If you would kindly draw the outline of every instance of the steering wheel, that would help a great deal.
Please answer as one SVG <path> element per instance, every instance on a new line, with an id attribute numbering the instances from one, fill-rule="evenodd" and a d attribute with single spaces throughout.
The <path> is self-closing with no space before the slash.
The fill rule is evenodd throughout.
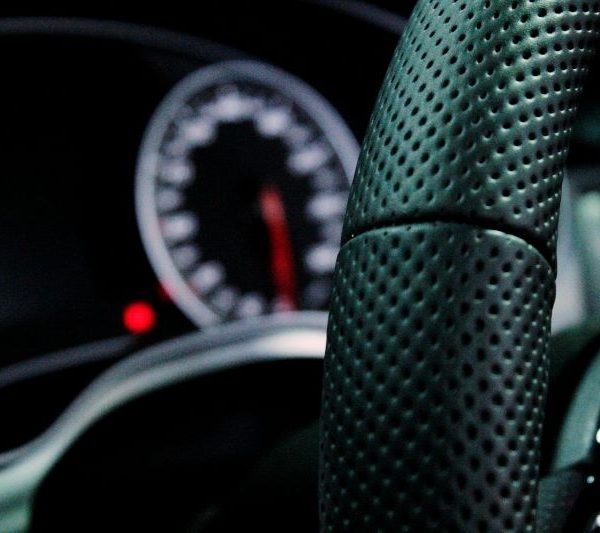
<path id="1" fill-rule="evenodd" d="M 599 26 L 600 2 L 577 0 L 419 0 L 394 55 L 366 135 L 347 211 L 329 324 L 321 428 L 321 518 L 323 531 L 527 531 L 535 530 L 540 450 L 548 370 L 548 344 L 556 267 L 555 249 L 562 177 L 572 123 Z"/>

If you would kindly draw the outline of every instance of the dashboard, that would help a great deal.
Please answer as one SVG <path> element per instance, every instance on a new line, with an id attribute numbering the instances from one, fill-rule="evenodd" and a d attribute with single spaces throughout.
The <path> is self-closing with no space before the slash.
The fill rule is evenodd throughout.
<path id="1" fill-rule="evenodd" d="M 294 0 L 287 2 L 205 2 L 199 10 L 174 4 L 170 14 L 150 10 L 132 17 L 89 7 L 77 13 L 60 9 L 27 17 L 18 12 L 0 19 L 0 46 L 12 52 L 3 58 L 0 140 L 2 150 L 0 190 L 0 341 L 0 401 L 21 406 L 6 421 L 11 429 L 0 436 L 0 450 L 7 451 L 22 445 L 45 429 L 85 386 L 113 363 L 141 349 L 191 333 L 266 315 L 292 315 L 299 310 L 326 313 L 348 194 L 362 139 L 382 80 L 411 6 L 388 2 Z M 575 129 L 560 230 L 558 295 L 553 326 L 557 333 L 600 312 L 600 277 L 594 268 L 600 258 L 597 226 L 600 222 L 600 100 L 589 90 Z"/>
<path id="2" fill-rule="evenodd" d="M 338 54 L 328 42 L 326 53 L 316 47 L 336 10 L 300 3 L 294 8 L 312 21 L 311 39 L 299 33 L 299 24 L 281 27 L 291 19 L 283 14 L 268 36 L 261 32 L 247 38 L 254 45 L 237 52 L 232 46 L 123 21 L 95 21 L 81 18 L 5 19 L 0 25 L 4 45 L 16 51 L 5 64 L 3 124 L 0 134 L 6 150 L 2 196 L 0 245 L 4 251 L 0 287 L 4 302 L 0 312 L 0 335 L 4 348 L 3 365 L 76 345 L 128 334 L 167 338 L 193 328 L 265 313 L 307 309 L 326 310 L 346 199 L 361 137 L 384 65 L 378 53 Z M 346 43 L 360 22 L 348 14 L 337 20 L 335 41 Z M 377 38 L 392 49 L 397 36 L 386 32 Z M 281 38 L 287 40 L 260 57 L 256 52 Z M 377 35 L 376 25 L 361 23 L 364 36 Z M 351 96 L 339 88 L 344 86 L 358 88 Z M 350 55 L 361 62 L 349 68 Z"/>
<path id="3" fill-rule="evenodd" d="M 135 23 L 128 19 L 67 17 L 5 18 L 0 24 L 0 38 L 15 52 L 6 59 L 0 137 L 6 149 L 3 166 L 0 245 L 3 249 L 0 318 L 0 338 L 4 346 L 2 366 L 86 343 L 129 334 L 169 338 L 186 331 L 255 315 L 299 309 L 326 310 L 347 194 L 373 100 L 404 20 L 397 12 L 384 17 L 380 7 L 348 2 L 292 2 L 283 10 L 268 2 L 249 8 L 239 6 L 235 21 L 225 15 L 223 5 L 211 5 L 193 33 L 182 33 L 191 22 L 173 18 L 167 27 L 146 25 L 155 22 L 151 15 Z M 576 217 L 569 197 L 594 192 L 595 103 L 591 100 L 578 128 L 564 221 L 559 306 L 554 318 L 558 328 L 578 322 L 592 302 L 585 302 L 581 266 L 576 264 L 574 226 Z M 275 23 L 269 24 L 262 17 L 268 12 Z"/>
<path id="4" fill-rule="evenodd" d="M 267 363 L 210 378 L 198 377 L 191 384 L 151 396 L 152 408 L 145 400 L 90 428 L 37 486 L 35 504 L 8 511 L 25 480 L 10 478 L 20 465 L 37 463 L 35 453 L 69 434 L 68 428 L 53 432 L 80 394 L 118 361 L 172 339 L 259 314 L 289 314 L 296 310 L 326 310 L 333 255 L 358 147 L 387 60 L 374 51 L 363 56 L 358 72 L 347 43 L 357 34 L 395 47 L 396 35 L 350 13 L 306 2 L 291 2 L 288 11 L 267 3 L 247 7 L 236 1 L 237 17 L 231 18 L 221 2 L 204 8 L 205 17 L 188 16 L 126 17 L 92 11 L 0 19 L 0 41 L 12 52 L 4 65 L 2 138 L 6 179 L 1 183 L 0 338 L 4 348 L 0 368 L 0 404 L 19 407 L 7 410 L 0 442 L 0 530 L 16 531 L 197 530 L 200 521 L 220 530 L 212 509 L 234 499 L 237 484 L 268 450 L 301 427 L 314 425 L 320 389 L 320 363 Z M 305 492 L 313 494 L 312 464 L 306 470 Z M 98 406 L 115 388 L 104 389 L 89 406 Z M 314 519 L 312 513 L 296 519 L 297 528 Z M 170 358 L 182 348 L 177 341 L 167 350 Z M 364 70 L 377 70 L 377 77 L 363 80 Z M 340 83 L 359 88 L 351 93 L 340 91 Z M 327 44 L 332 23 L 336 24 L 335 40 Z M 246 358 L 251 341 L 246 340 L 241 355 Z M 156 483 L 171 487 L 167 495 Z M 186 367 L 186 380 L 195 373 Z M 179 457 L 165 463 L 160 457 Z"/>

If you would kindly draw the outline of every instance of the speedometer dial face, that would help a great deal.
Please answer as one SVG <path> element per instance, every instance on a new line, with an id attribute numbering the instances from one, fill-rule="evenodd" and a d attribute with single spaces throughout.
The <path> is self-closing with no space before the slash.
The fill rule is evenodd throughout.
<path id="1" fill-rule="evenodd" d="M 202 326 L 217 322 L 281 311 L 327 308 L 350 181 L 358 156 L 358 145 L 341 118 L 321 96 L 299 80 L 275 68 L 257 62 L 240 61 L 212 65 L 187 77 L 168 95 L 151 122 L 141 149 L 136 182 L 136 202 L 142 237 L 149 256 L 165 290 L 195 323 Z"/>

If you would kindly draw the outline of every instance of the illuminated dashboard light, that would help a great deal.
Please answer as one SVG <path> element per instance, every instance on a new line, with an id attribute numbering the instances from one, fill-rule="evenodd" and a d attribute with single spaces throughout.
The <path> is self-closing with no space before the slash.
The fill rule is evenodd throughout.
<path id="1" fill-rule="evenodd" d="M 150 332 L 156 325 L 157 320 L 156 313 L 153 307 L 147 302 L 140 301 L 128 304 L 123 311 L 123 323 L 126 329 L 133 334 L 142 334 Z"/>

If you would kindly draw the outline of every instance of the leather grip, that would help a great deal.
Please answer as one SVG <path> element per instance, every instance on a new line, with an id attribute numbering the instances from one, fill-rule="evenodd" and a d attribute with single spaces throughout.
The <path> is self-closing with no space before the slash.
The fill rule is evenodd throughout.
<path id="1" fill-rule="evenodd" d="M 367 133 L 349 201 L 329 323 L 321 433 L 321 518 L 323 531 L 526 531 L 534 530 L 540 445 L 547 380 L 547 349 L 554 292 L 556 238 L 561 185 L 572 122 L 597 34 L 600 8 L 599 2 L 547 0 L 420 0 L 392 60 Z"/>

